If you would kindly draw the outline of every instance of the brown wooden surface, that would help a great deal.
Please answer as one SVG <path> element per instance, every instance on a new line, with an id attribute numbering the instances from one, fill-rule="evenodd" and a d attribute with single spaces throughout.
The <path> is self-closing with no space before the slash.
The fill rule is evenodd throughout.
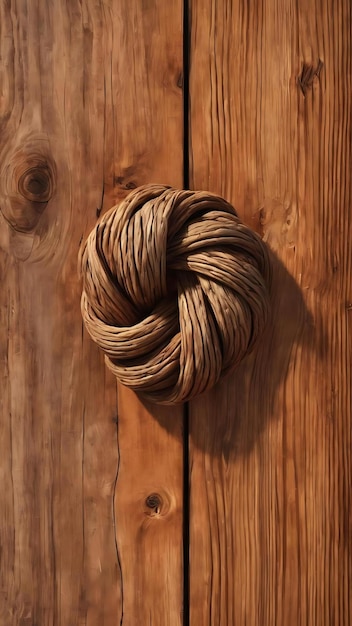
<path id="1" fill-rule="evenodd" d="M 150 624 L 160 626 L 181 626 L 183 622 L 183 579 L 182 556 L 183 552 L 182 531 L 182 472 L 183 468 L 182 423 L 178 417 L 180 409 L 150 406 L 146 408 L 137 403 L 133 392 L 119 388 L 119 446 L 121 457 L 115 503 L 117 526 L 117 539 L 122 573 L 123 593 L 123 626 L 133 626 L 137 624 Z"/>
<path id="2" fill-rule="evenodd" d="M 100 214 L 135 186 L 151 181 L 182 185 L 182 13 L 179 0 L 166 9 L 164 2 L 124 1 L 92 2 L 1 2 L 1 32 L 0 279 L 0 412 L 1 479 L 0 502 L 0 626 L 111 626 L 145 624 L 181 624 L 182 596 L 182 409 L 158 412 L 156 421 L 135 397 L 121 391 L 117 407 L 116 383 L 104 366 L 102 355 L 83 331 L 79 306 L 80 286 L 77 274 L 77 257 L 80 243 Z M 162 501 L 158 509 L 146 507 L 145 499 L 157 491 Z M 166 420 L 172 420 L 171 434 L 165 427 Z"/>
<path id="3" fill-rule="evenodd" d="M 214 391 L 192 402 L 190 409 L 190 626 L 261 625 L 346 625 L 351 623 L 351 346 L 350 322 L 352 294 L 351 289 L 351 10 L 349 2 L 293 2 L 277 0 L 253 3 L 242 0 L 191 0 L 191 72 L 190 76 L 191 186 L 219 192 L 233 202 L 246 222 L 263 234 L 274 254 L 273 313 L 270 327 L 256 353 Z M 323 63 L 319 78 L 313 75 L 320 58 Z M 296 82 L 301 75 L 302 89 Z"/>
<path id="4" fill-rule="evenodd" d="M 182 409 L 143 406 L 132 392 L 117 387 L 100 354 L 82 328 L 77 260 L 80 243 L 100 214 L 141 183 L 156 182 L 182 186 L 182 5 L 180 1 L 35 2 L 1 2 L 0 8 L 0 626 L 178 626 L 189 623 L 183 616 L 182 515 Z M 272 250 L 274 268 L 272 321 L 257 349 L 235 373 L 190 405 L 190 626 L 346 625 L 352 622 L 350 592 L 352 572 L 351 509 L 351 259 L 351 10 L 349 1 L 302 1 L 190 0 L 190 186 L 220 193 L 234 203 L 244 220 L 263 235 Z"/>

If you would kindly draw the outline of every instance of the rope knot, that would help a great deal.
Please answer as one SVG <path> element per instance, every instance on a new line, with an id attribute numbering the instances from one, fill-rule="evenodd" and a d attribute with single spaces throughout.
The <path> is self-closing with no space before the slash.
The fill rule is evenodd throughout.
<path id="1" fill-rule="evenodd" d="M 122 203 L 104 214 L 86 241 L 81 258 L 83 285 L 81 308 L 85 325 L 92 338 L 105 353 L 107 364 L 121 383 L 134 389 L 150 400 L 166 404 L 186 401 L 214 385 L 224 373 L 235 367 L 253 347 L 267 321 L 269 306 L 270 265 L 267 249 L 257 234 L 240 221 L 234 208 L 222 198 L 206 192 L 178 190 L 158 185 L 148 185 L 132 191 Z"/>

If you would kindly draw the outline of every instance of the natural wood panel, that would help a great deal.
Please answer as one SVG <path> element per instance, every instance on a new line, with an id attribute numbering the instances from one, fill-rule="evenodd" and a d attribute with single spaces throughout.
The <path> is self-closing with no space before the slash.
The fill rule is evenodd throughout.
<path id="1" fill-rule="evenodd" d="M 129 594 L 139 594 L 139 608 L 148 607 L 145 623 L 155 624 L 180 623 L 174 612 L 182 606 L 182 521 L 179 509 L 182 495 L 181 409 L 168 412 L 175 432 L 172 437 L 133 396 L 120 393 L 119 417 L 115 381 L 105 368 L 102 356 L 83 331 L 79 305 L 80 287 L 77 272 L 77 256 L 80 243 L 100 214 L 136 185 L 154 181 L 182 184 L 182 92 L 178 86 L 182 63 L 181 4 L 176 1 L 167 16 L 161 2 L 27 2 L 9 1 L 0 4 L 1 45 L 0 270 L 2 288 L 0 295 L 0 411 L 1 480 L 0 507 L 0 622 L 5 626 L 117 625 L 124 624 L 142 623 L 130 607 Z M 138 511 L 128 519 L 126 509 L 143 502 L 148 489 L 164 488 L 173 502 L 169 514 L 161 519 L 163 543 L 145 531 L 144 549 L 158 555 L 159 570 L 154 571 L 155 589 L 149 585 L 150 572 L 147 561 L 130 563 L 125 548 L 138 554 L 144 527 L 137 528 Z M 137 460 L 130 448 L 131 435 L 141 434 Z M 142 458 L 144 462 L 138 486 L 130 479 Z M 156 460 L 169 469 L 156 481 Z M 158 605 L 160 593 L 164 593 L 163 614 Z M 172 583 L 164 590 L 166 569 Z M 121 480 L 116 474 L 121 463 Z"/>
<path id="2" fill-rule="evenodd" d="M 122 574 L 123 592 L 123 625 L 149 624 L 155 626 L 177 626 L 182 624 L 183 598 L 183 534 L 183 407 L 143 406 L 132 392 L 119 386 L 118 421 L 120 464 L 115 503 L 117 538 Z M 115 180 L 125 188 L 156 182 L 182 187 L 183 158 L 182 27 L 182 3 L 178 0 L 172 3 L 139 1 L 132 4 L 125 0 L 121 27 L 125 43 L 122 56 L 119 47 L 119 38 L 114 38 L 110 44 L 119 59 L 117 70 L 124 89 L 124 95 L 117 110 L 117 118 L 124 122 L 116 129 L 117 145 L 122 145 L 122 155 L 117 153 L 119 169 L 115 171 Z M 129 77 L 133 63 L 133 82 Z"/>
<path id="3" fill-rule="evenodd" d="M 140 623 L 164 626 L 179 626 L 183 625 L 182 530 L 182 482 L 183 436 L 181 419 L 177 419 L 179 409 L 153 406 L 144 407 L 136 402 L 133 392 L 125 390 L 119 396 L 119 436 L 121 457 L 115 505 L 117 522 L 117 534 L 120 560 L 123 577 L 123 625 L 130 626 Z"/>
<path id="4" fill-rule="evenodd" d="M 351 623 L 351 396 L 350 392 L 351 342 L 349 320 L 351 305 L 351 142 L 351 8 L 348 2 L 296 2 L 272 0 L 252 4 L 241 0 L 191 0 L 191 71 L 190 75 L 191 187 L 208 188 L 232 201 L 245 221 L 264 235 L 273 252 L 274 271 L 272 320 L 259 347 L 241 367 L 210 393 L 190 403 L 190 626 L 301 624 L 338 625 Z M 323 64 L 319 77 L 313 75 L 320 58 Z M 302 89 L 296 82 L 301 75 Z"/>

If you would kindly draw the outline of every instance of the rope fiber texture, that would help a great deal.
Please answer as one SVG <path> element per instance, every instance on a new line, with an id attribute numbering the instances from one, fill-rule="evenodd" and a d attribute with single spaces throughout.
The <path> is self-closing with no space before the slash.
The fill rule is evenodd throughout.
<path id="1" fill-rule="evenodd" d="M 270 305 L 269 293 L 271 276 L 271 267 L 266 247 L 257 234 L 239 220 L 234 208 L 222 198 L 206 192 L 183 190 L 153 184 L 137 188 L 119 204 L 104 214 L 85 242 L 80 259 L 83 287 L 81 306 L 84 323 L 91 337 L 105 353 L 106 363 L 121 383 L 139 392 L 142 397 L 157 403 L 168 404 L 184 402 L 212 387 L 222 375 L 236 366 L 253 348 L 267 321 Z"/>

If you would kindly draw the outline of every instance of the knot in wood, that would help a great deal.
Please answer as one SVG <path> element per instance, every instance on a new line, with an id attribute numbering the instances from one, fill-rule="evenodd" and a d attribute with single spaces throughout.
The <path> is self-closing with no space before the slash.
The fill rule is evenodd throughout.
<path id="1" fill-rule="evenodd" d="M 8 223 L 16 230 L 28 233 L 34 231 L 48 203 L 55 193 L 56 175 L 56 168 L 48 147 L 44 141 L 32 139 L 27 145 L 22 146 L 13 152 L 8 162 L 2 169 L 1 173 L 0 200 L 1 210 Z"/>
<path id="2" fill-rule="evenodd" d="M 152 493 L 154 494 L 151 494 L 147 497 L 145 502 L 146 506 L 150 509 L 155 513 L 159 513 L 161 509 L 162 505 L 162 500 L 160 495 L 156 493 Z"/>
<path id="3" fill-rule="evenodd" d="M 234 208 L 221 197 L 201 191 L 178 190 L 158 185 L 148 185 L 132 191 L 119 206 L 114 207 L 103 216 L 86 241 L 81 257 L 83 284 L 81 310 L 86 327 L 91 336 L 105 353 L 107 364 L 121 383 L 134 389 L 147 399 L 166 404 L 186 401 L 214 385 L 223 374 L 235 367 L 254 346 L 268 319 L 271 268 L 266 247 L 257 234 L 240 221 Z"/>
<path id="4" fill-rule="evenodd" d="M 19 192 L 23 197 L 32 202 L 47 203 L 51 198 L 53 187 L 52 173 L 47 163 L 40 163 L 25 170 L 20 177 L 18 183 L 18 188 Z"/>

